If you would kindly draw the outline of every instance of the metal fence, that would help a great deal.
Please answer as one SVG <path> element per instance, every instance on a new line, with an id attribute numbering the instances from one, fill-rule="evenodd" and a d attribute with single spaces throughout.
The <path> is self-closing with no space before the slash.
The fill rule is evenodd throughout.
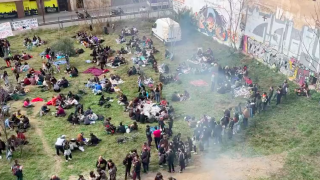
<path id="1" fill-rule="evenodd" d="M 136 19 L 140 19 L 144 20 L 151 19 L 155 19 L 165 17 L 173 17 L 173 12 L 170 8 L 165 10 L 149 11 L 145 12 L 125 13 L 127 14 L 116 16 L 98 16 L 83 20 L 75 19 L 66 20 L 43 24 L 39 24 L 40 28 L 45 28 L 43 29 L 50 28 L 61 28 L 79 25 L 90 24 L 92 24 L 98 22 L 114 22 L 123 20 Z"/>
<path id="2" fill-rule="evenodd" d="M 79 19 L 76 13 L 69 15 L 60 16 L 56 17 L 52 17 L 44 23 L 43 22 L 38 20 L 40 26 L 52 24 L 65 23 L 65 22 L 82 21 L 93 19 L 108 18 L 115 19 L 119 19 L 131 17 L 133 18 L 137 17 L 138 18 L 142 18 L 151 16 L 155 19 L 156 15 L 159 17 L 163 17 L 164 15 L 162 14 L 168 14 L 166 13 L 172 10 L 170 9 L 159 9 L 155 10 L 138 8 L 131 8 L 133 7 L 125 9 L 123 8 L 122 7 L 123 13 L 115 15 L 113 15 L 111 11 L 115 9 L 113 8 L 107 8 L 103 9 L 89 10 L 88 13 L 89 13 L 91 17 L 89 18 L 83 19 Z"/>

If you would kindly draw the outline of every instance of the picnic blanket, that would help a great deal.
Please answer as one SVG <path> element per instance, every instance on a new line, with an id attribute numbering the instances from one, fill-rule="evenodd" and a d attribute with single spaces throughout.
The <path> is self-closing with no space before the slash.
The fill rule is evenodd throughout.
<path id="1" fill-rule="evenodd" d="M 39 97 L 37 97 L 33 99 L 32 98 L 31 102 L 42 102 L 44 100 Z"/>
<path id="2" fill-rule="evenodd" d="M 195 86 L 208 86 L 208 83 L 206 81 L 202 80 L 193 80 L 195 81 L 190 81 L 190 85 L 191 84 Z"/>
<path id="3" fill-rule="evenodd" d="M 64 60 L 59 60 L 61 61 L 56 61 L 52 63 L 55 65 L 60 65 L 68 63 Z"/>
<path id="4" fill-rule="evenodd" d="M 109 79 L 112 84 L 112 85 L 116 85 L 124 83 L 124 82 L 121 78 L 119 81 L 115 80 L 112 80 L 110 77 Z"/>
<path id="5" fill-rule="evenodd" d="M 89 68 L 85 71 L 82 73 L 89 74 L 90 73 L 94 75 L 95 76 L 100 76 L 102 74 L 109 72 L 109 70 L 108 69 L 104 70 L 99 69 L 95 67 L 90 67 L 92 68 Z"/>
<path id="6" fill-rule="evenodd" d="M 250 96 L 250 88 L 248 87 L 242 86 L 244 87 L 239 87 L 234 89 L 234 96 L 237 97 L 243 96 L 245 98 L 249 98 Z"/>
<path id="7" fill-rule="evenodd" d="M 151 116 L 155 116 L 158 113 L 160 112 L 161 108 L 157 105 L 155 103 L 149 102 L 150 103 L 145 103 L 144 102 L 142 111 L 144 115 L 146 115 L 149 119 Z"/>

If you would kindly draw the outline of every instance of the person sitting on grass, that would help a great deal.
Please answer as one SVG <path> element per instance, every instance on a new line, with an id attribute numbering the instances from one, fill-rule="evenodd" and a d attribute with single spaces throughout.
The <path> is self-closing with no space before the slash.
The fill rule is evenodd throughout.
<path id="1" fill-rule="evenodd" d="M 57 84 L 59 83 L 55 83 L 53 86 L 54 93 L 55 92 L 60 92 L 61 90 L 59 85 Z"/>
<path id="2" fill-rule="evenodd" d="M 25 77 L 22 83 L 23 86 L 26 86 L 31 84 L 31 83 L 28 77 Z"/>
<path id="3" fill-rule="evenodd" d="M 123 125 L 121 121 L 120 124 L 117 129 L 117 132 L 120 133 L 126 133 L 126 129 L 124 125 Z"/>
<path id="4" fill-rule="evenodd" d="M 46 115 L 49 111 L 50 113 L 50 110 L 46 104 L 42 106 L 41 109 L 41 113 L 40 111 L 41 116 Z"/>
<path id="5" fill-rule="evenodd" d="M 73 77 L 77 77 L 78 76 L 78 72 L 77 68 L 73 67 L 71 69 L 70 76 Z"/>
<path id="6" fill-rule="evenodd" d="M 64 78 L 66 77 L 62 77 L 62 78 L 59 82 L 58 80 L 58 84 L 60 87 L 67 88 L 69 85 L 69 83 L 67 79 Z"/>
<path id="7" fill-rule="evenodd" d="M 136 121 L 134 121 L 133 124 L 130 125 L 130 131 L 134 131 L 134 130 L 138 131 L 138 126 Z"/>
<path id="8" fill-rule="evenodd" d="M 119 98 L 119 102 L 118 100 L 119 105 L 123 105 L 123 106 L 129 103 L 128 102 L 127 96 L 122 93 L 121 94 Z"/>
<path id="9" fill-rule="evenodd" d="M 23 107 L 27 108 L 32 107 L 34 106 L 32 105 L 30 100 L 27 98 L 26 98 L 23 104 Z"/>
<path id="10" fill-rule="evenodd" d="M 88 141 L 88 145 L 95 146 L 99 144 L 101 140 L 102 139 L 97 138 L 97 136 L 96 136 L 92 133 L 90 133 L 90 140 Z"/>
<path id="11" fill-rule="evenodd" d="M 22 126 L 23 124 L 22 128 L 25 130 L 30 127 L 30 123 L 29 118 L 24 115 L 21 116 L 22 120 Z"/>
<path id="12" fill-rule="evenodd" d="M 98 84 L 95 84 L 95 86 L 92 92 L 95 94 L 93 95 L 97 95 L 102 93 L 102 87 L 100 83 L 96 83 Z"/>
<path id="13" fill-rule="evenodd" d="M 54 116 L 59 117 L 65 117 L 66 115 L 65 111 L 64 110 L 61 106 L 58 106 L 56 113 L 56 115 Z"/>
<path id="14" fill-rule="evenodd" d="M 20 145 L 24 145 L 28 143 L 28 141 L 26 141 L 26 138 L 24 134 L 22 133 L 24 132 L 16 131 L 17 136 L 17 140 L 18 138 L 20 141 Z"/>
<path id="15" fill-rule="evenodd" d="M 75 105 L 75 106 L 79 104 L 79 102 L 73 97 L 72 97 L 68 100 L 67 104 L 71 106 Z"/>

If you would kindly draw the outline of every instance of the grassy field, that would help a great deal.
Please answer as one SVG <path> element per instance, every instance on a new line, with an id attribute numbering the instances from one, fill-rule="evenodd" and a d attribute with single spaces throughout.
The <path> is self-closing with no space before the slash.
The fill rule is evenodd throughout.
<path id="1" fill-rule="evenodd" d="M 318 102 L 320 95 L 313 93 L 311 98 L 297 97 L 292 93 L 295 85 L 291 83 L 290 88 L 291 92 L 280 106 L 276 106 L 274 101 L 268 111 L 256 116 L 250 121 L 251 125 L 248 130 L 240 134 L 231 141 L 226 141 L 221 148 L 221 153 L 239 153 L 245 156 L 257 156 L 274 154 L 287 153 L 284 168 L 277 174 L 272 175 L 271 179 L 320 179 L 319 166 L 319 153 L 320 145 L 319 140 L 320 130 L 318 126 L 320 113 Z M 15 153 L 14 159 L 18 158 L 25 167 L 24 173 L 27 180 L 40 180 L 47 179 L 51 175 L 56 174 L 63 179 L 80 174 L 87 175 L 89 171 L 94 170 L 96 160 L 100 154 L 107 159 L 113 159 L 118 167 L 118 175 L 123 176 L 124 168 L 122 164 L 122 159 L 128 151 L 134 148 L 141 149 L 141 144 L 145 141 L 144 128 L 142 124 L 138 134 L 139 138 L 137 142 L 129 142 L 125 144 L 117 145 L 116 140 L 119 135 L 112 136 L 106 134 L 101 122 L 88 126 L 73 126 L 68 123 L 65 118 L 56 118 L 49 115 L 42 117 L 36 117 L 37 128 L 41 129 L 43 137 L 36 133 L 34 126 L 26 134 L 31 144 L 24 147 L 22 158 L 19 158 L 19 153 Z M 155 45 L 161 52 L 155 56 L 159 63 L 165 62 L 170 64 L 170 71 L 174 72 L 179 63 L 184 62 L 196 51 L 197 47 L 212 48 L 216 57 L 222 65 L 248 65 L 250 77 L 257 81 L 262 90 L 266 91 L 270 85 L 277 86 L 281 84 L 286 77 L 270 70 L 269 68 L 239 54 L 232 54 L 228 48 L 212 41 L 208 37 L 195 33 L 182 43 L 177 45 L 173 49 L 175 53 L 175 59 L 171 63 L 164 59 L 164 47 L 161 42 L 153 38 Z M 181 103 L 174 103 L 177 114 L 199 116 L 206 114 L 219 119 L 225 109 L 245 100 L 240 98 L 234 99 L 228 94 L 223 95 L 209 92 L 209 87 L 193 87 L 188 82 L 192 80 L 202 79 L 209 82 L 210 77 L 201 75 L 190 75 L 181 75 L 182 84 L 170 84 L 164 87 L 164 93 L 169 100 L 172 92 L 187 90 L 191 95 L 191 100 Z M 55 139 L 64 133 L 69 139 L 74 137 L 82 131 L 88 136 L 91 131 L 103 140 L 97 147 L 87 147 L 85 152 L 73 152 L 73 161 L 65 163 L 63 157 L 59 161 L 55 161 L 54 147 Z M 91 107 L 94 111 L 107 117 L 112 117 L 112 123 L 117 125 L 121 122 L 129 125 L 131 121 L 121 107 L 114 102 L 109 110 L 97 105 L 99 97 L 89 94 L 85 96 L 80 101 L 86 108 Z M 23 38 L 27 36 L 31 37 L 35 34 L 50 42 L 54 41 L 63 36 L 72 36 L 80 27 L 71 27 L 60 31 L 56 30 L 36 31 L 27 34 L 9 38 L 13 51 L 20 52 L 26 49 L 22 46 Z M 128 77 L 125 73 L 131 64 L 113 70 L 112 73 L 120 75 L 125 82 L 120 87 L 130 100 L 137 95 L 137 76 Z M 85 50 L 86 52 L 78 57 L 71 58 L 71 63 L 77 67 L 80 72 L 94 65 L 85 63 L 85 60 L 90 59 L 91 51 Z M 70 91 L 76 92 L 79 88 L 83 88 L 87 78 L 92 76 L 83 74 L 71 80 L 71 87 L 64 89 L 62 93 Z M 152 23 L 146 22 L 123 22 L 116 27 L 123 27 L 125 23 L 129 27 L 134 24 L 140 31 L 139 35 L 150 35 L 150 30 Z M 11 164 L 1 159 L 0 168 L 0 179 L 14 179 L 9 168 Z M 174 133 L 180 132 L 185 137 L 192 134 L 186 123 L 178 119 L 174 124 Z M 42 60 L 37 56 L 45 47 L 38 47 L 29 52 L 36 57 L 27 62 L 36 69 L 40 69 Z M 36 88 L 30 88 L 31 92 L 26 96 L 31 98 L 40 97 L 49 100 L 55 93 L 49 92 L 42 93 Z M 119 50 L 121 46 L 114 43 L 118 35 L 102 36 L 106 41 L 103 45 L 111 45 L 113 49 Z M 143 70 L 149 76 L 158 81 L 158 76 L 149 66 Z M 153 170 L 157 169 L 157 157 L 153 151 L 151 166 Z M 51 151 L 47 151 L 43 146 L 43 140 L 50 146 Z M 58 78 L 66 75 L 62 74 L 54 75 Z M 75 47 L 81 47 L 77 43 Z M 5 64 L 2 60 L 1 66 Z M 30 115 L 35 113 L 29 111 Z M 68 113 L 75 110 L 71 109 Z M 58 163 L 59 168 L 55 167 Z"/>

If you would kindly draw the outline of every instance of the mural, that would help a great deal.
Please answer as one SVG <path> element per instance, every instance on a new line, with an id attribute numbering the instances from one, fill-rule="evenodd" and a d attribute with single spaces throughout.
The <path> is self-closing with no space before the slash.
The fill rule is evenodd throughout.
<path id="1" fill-rule="evenodd" d="M 219 14 L 217 10 L 213 8 L 204 6 L 198 13 L 198 27 L 200 31 L 201 32 L 207 35 L 215 38 L 221 41 L 227 41 L 229 36 L 228 30 L 227 30 L 225 17 Z"/>
<path id="2" fill-rule="evenodd" d="M 54 13 L 59 12 L 59 10 L 57 0 L 46 0 L 48 1 L 44 1 L 45 12 L 48 13 Z"/>
<path id="3" fill-rule="evenodd" d="M 37 2 L 35 1 L 24 0 L 23 3 L 25 13 L 25 17 L 26 16 L 38 15 L 38 11 Z"/>
<path id="4" fill-rule="evenodd" d="M 5 3 L 0 3 L 0 19 L 15 18 L 19 17 L 18 16 L 18 15 L 16 7 L 15 2 L 3 2 Z"/>

